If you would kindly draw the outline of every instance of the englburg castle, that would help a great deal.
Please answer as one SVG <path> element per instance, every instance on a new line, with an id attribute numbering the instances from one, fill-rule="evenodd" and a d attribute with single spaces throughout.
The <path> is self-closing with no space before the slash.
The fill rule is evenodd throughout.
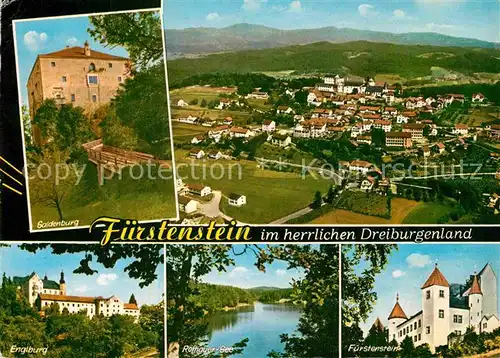
<path id="1" fill-rule="evenodd" d="M 50 280 L 46 276 L 42 279 L 34 272 L 28 276 L 22 277 L 13 277 L 13 282 L 28 300 L 31 306 L 42 312 L 53 304 L 57 304 L 61 313 L 65 312 L 71 314 L 86 311 L 87 316 L 91 318 L 96 315 L 101 315 L 107 317 L 117 314 L 133 316 L 137 322 L 140 314 L 140 310 L 137 304 L 124 302 L 114 295 L 107 298 L 100 296 L 96 297 L 74 296 L 67 295 L 66 288 L 66 284 L 63 271 L 58 282 Z"/>

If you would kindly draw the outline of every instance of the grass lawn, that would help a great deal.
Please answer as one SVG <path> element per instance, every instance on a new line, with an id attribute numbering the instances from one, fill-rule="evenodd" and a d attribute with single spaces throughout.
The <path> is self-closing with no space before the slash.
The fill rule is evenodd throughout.
<path id="1" fill-rule="evenodd" d="M 435 224 L 439 218 L 445 214 L 450 211 L 450 207 L 446 205 L 438 203 L 432 202 L 422 203 L 407 215 L 402 222 L 404 224 Z"/>
<path id="2" fill-rule="evenodd" d="M 470 126 L 479 126 L 483 123 L 490 123 L 499 118 L 497 113 L 498 107 L 492 106 L 487 107 L 480 107 L 472 108 L 470 113 L 466 115 L 462 114 L 460 118 L 460 123 L 466 124 Z"/>
<path id="3" fill-rule="evenodd" d="M 311 165 L 315 157 L 309 153 L 301 151 L 293 147 L 287 149 L 273 145 L 268 143 L 264 143 L 257 151 L 256 156 L 264 158 L 271 160 L 279 160 L 293 163 L 303 165 Z"/>
<path id="4" fill-rule="evenodd" d="M 269 104 L 266 104 L 267 100 L 261 99 L 247 99 L 248 104 L 253 108 L 256 109 L 264 111 L 266 111 L 270 110 L 273 106 Z"/>
<path id="5" fill-rule="evenodd" d="M 302 178 L 300 174 L 275 172 L 258 168 L 256 161 L 207 160 L 205 171 L 207 176 L 203 176 L 203 161 L 195 161 L 195 166 L 179 166 L 179 174 L 186 183 L 202 183 L 209 186 L 214 190 L 219 190 L 227 197 L 231 192 L 246 195 L 247 199 L 247 204 L 241 207 L 230 206 L 224 197 L 221 203 L 221 209 L 228 215 L 242 222 L 254 224 L 267 223 L 292 213 L 305 207 L 312 202 L 315 192 L 319 190 L 324 195 L 333 182 L 319 177 L 315 179 L 310 176 Z M 181 150 L 176 150 L 176 164 L 192 162 L 187 156 L 187 151 Z M 210 164 L 216 164 L 213 175 L 210 175 Z M 221 178 L 221 164 L 227 173 Z"/>
<path id="6" fill-rule="evenodd" d="M 136 219 L 141 221 L 166 219 L 176 217 L 175 193 L 173 179 L 150 179 L 132 180 L 125 172 L 121 180 L 117 177 L 106 181 L 102 187 L 98 185 L 96 168 L 93 164 L 89 164 L 80 183 L 73 187 L 61 205 L 64 221 L 79 220 L 79 226 L 86 226 L 91 224 L 93 220 L 100 216 L 108 216 L 127 219 Z M 56 208 L 33 203 L 31 207 L 32 223 L 35 230 L 39 221 L 60 221 Z M 156 173 L 151 168 L 153 176 Z M 139 173 L 138 169 L 133 173 Z"/>

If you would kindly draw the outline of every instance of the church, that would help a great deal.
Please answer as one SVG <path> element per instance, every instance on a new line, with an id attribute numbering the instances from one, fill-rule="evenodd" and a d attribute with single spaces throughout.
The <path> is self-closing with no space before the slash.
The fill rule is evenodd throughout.
<path id="1" fill-rule="evenodd" d="M 497 278 L 492 266 L 488 262 L 480 272 L 470 276 L 469 280 L 463 284 L 449 284 L 446 278 L 436 265 L 429 277 L 421 287 L 422 310 L 408 317 L 399 301 L 399 295 L 396 295 L 396 302 L 388 318 L 388 325 L 387 329 L 389 341 L 396 340 L 399 344 L 408 336 L 412 339 L 415 347 L 427 343 L 434 354 L 436 347 L 448 344 L 448 336 L 452 333 L 463 335 L 468 327 L 472 327 L 476 333 L 491 332 L 500 326 L 498 315 L 498 301 Z"/>
<path id="2" fill-rule="evenodd" d="M 115 314 L 128 315 L 133 317 L 137 322 L 141 311 L 136 303 L 125 303 L 115 296 L 107 298 L 100 296 L 96 297 L 72 296 L 66 294 L 66 283 L 64 277 L 64 272 L 61 272 L 59 283 L 50 279 L 46 276 L 42 279 L 34 272 L 28 276 L 22 277 L 13 277 L 13 282 L 28 300 L 31 306 L 36 308 L 41 312 L 57 302 L 60 312 L 66 311 L 70 314 L 86 310 L 87 316 L 91 318 L 95 315 L 102 315 L 108 317 Z"/>

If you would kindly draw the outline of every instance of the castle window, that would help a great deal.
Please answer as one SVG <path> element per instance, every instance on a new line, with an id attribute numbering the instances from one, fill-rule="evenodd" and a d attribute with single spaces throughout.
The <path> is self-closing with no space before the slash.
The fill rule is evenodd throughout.
<path id="1" fill-rule="evenodd" d="M 479 303 L 479 299 L 477 299 L 477 303 Z"/>
<path id="2" fill-rule="evenodd" d="M 426 299 L 430 299 L 430 290 L 427 290 L 426 293 Z"/>
<path id="3" fill-rule="evenodd" d="M 75 94 L 71 94 L 71 100 L 73 103 L 76 99 L 76 98 Z"/>
<path id="4" fill-rule="evenodd" d="M 418 326 L 420 329 L 421 325 L 421 321 L 419 318 L 418 322 Z"/>
<path id="5" fill-rule="evenodd" d="M 97 96 L 96 95 L 92 95 L 92 101 L 95 102 L 97 101 Z"/>
<path id="6" fill-rule="evenodd" d="M 94 63 L 91 63 L 89 66 L 89 71 L 95 71 L 96 68 Z"/>
<path id="7" fill-rule="evenodd" d="M 422 340 L 421 339 L 421 334 L 418 334 L 418 341 Z"/>
<path id="8" fill-rule="evenodd" d="M 487 328 L 487 322 L 486 322 L 484 323 L 483 324 L 483 329 Z"/>
<path id="9" fill-rule="evenodd" d="M 108 63 L 108 67 L 111 68 L 113 67 L 113 64 L 112 63 Z"/>
<path id="10" fill-rule="evenodd" d="M 417 335 L 415 335 L 414 338 L 414 342 L 417 342 Z"/>
<path id="11" fill-rule="evenodd" d="M 67 77 L 66 76 L 62 76 L 61 81 L 63 82 L 67 82 Z"/>
<path id="12" fill-rule="evenodd" d="M 90 84 L 94 84 L 97 85 L 98 83 L 98 76 L 96 75 L 88 75 L 87 78 L 89 86 Z"/>
<path id="13" fill-rule="evenodd" d="M 51 62 L 51 67 L 55 67 L 56 65 L 56 63 L 55 62 Z"/>
<path id="14" fill-rule="evenodd" d="M 439 318 L 444 318 L 444 310 L 441 310 L 440 308 L 439 313 Z"/>
<path id="15" fill-rule="evenodd" d="M 122 80 L 123 80 L 121 76 L 118 76 L 118 82 L 120 82 L 121 84 Z"/>
<path id="16" fill-rule="evenodd" d="M 414 327 L 415 331 L 417 328 L 417 323 L 415 320 Z"/>
<path id="17" fill-rule="evenodd" d="M 444 298 L 445 297 L 444 292 L 444 290 L 440 290 L 439 292 L 439 296 L 440 298 Z"/>
<path id="18" fill-rule="evenodd" d="M 427 326 L 426 329 L 426 334 L 430 334 L 430 326 Z"/>

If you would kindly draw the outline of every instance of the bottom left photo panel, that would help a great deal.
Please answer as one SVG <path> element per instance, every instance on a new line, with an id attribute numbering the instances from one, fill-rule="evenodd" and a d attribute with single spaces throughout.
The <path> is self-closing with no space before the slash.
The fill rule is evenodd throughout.
<path id="1" fill-rule="evenodd" d="M 22 356 L 43 357 L 164 357 L 164 301 L 165 297 L 164 252 L 163 245 L 111 245 L 107 247 L 85 244 L 0 244 L 0 273 L 1 277 L 0 298 L 0 357 L 18 357 Z"/>

